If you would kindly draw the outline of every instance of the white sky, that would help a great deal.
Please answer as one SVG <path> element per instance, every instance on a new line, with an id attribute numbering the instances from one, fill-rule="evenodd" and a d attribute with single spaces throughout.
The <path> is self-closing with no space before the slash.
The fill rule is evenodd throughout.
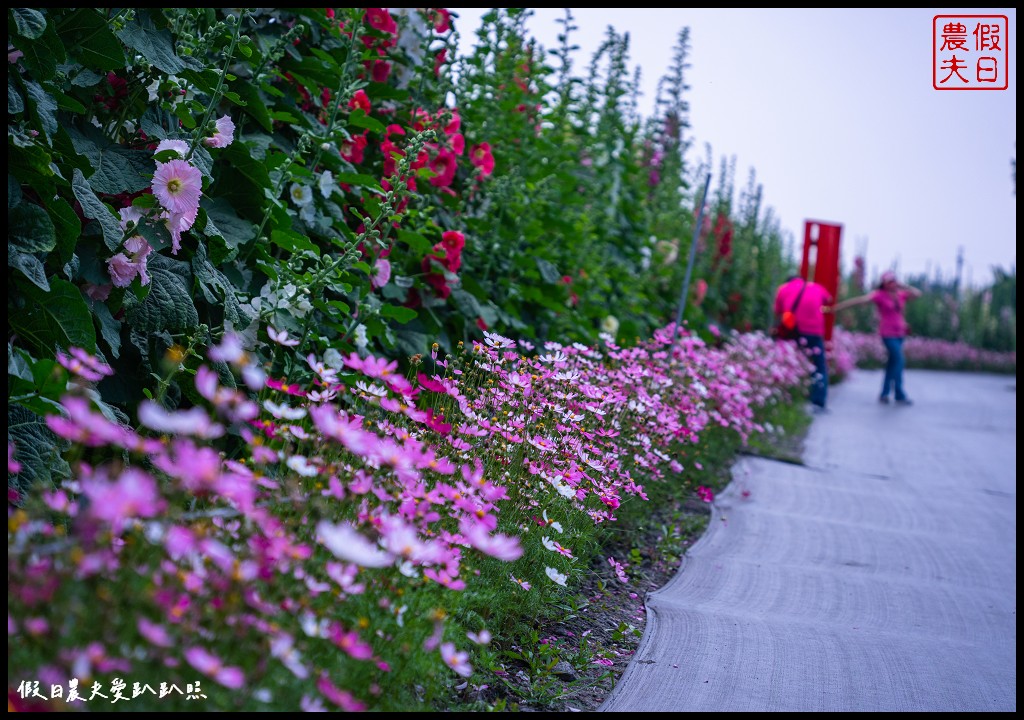
<path id="1" fill-rule="evenodd" d="M 762 207 L 771 207 L 783 230 L 802 242 L 804 220 L 842 223 L 842 266 L 848 272 L 855 254 L 865 254 L 869 280 L 891 267 L 904 274 L 954 275 L 959 247 L 963 247 L 963 281 L 975 286 L 989 283 L 993 267 L 1015 268 L 1016 204 L 1011 163 L 1016 154 L 1016 9 L 719 9 L 573 8 L 576 73 L 582 75 L 609 27 L 630 36 L 630 68 L 641 67 L 640 113 L 647 118 L 653 111 L 658 80 L 668 71 L 680 29 L 691 28 L 687 76 L 691 149 L 687 158 L 692 167 L 712 152 L 712 190 L 716 187 L 722 158 L 736 160 L 736 198 L 746 185 L 751 168 L 763 188 Z M 932 20 L 935 15 L 1006 15 L 1008 19 L 1008 90 L 939 91 L 932 88 Z M 527 22 L 528 31 L 545 49 L 556 49 L 563 8 L 538 8 Z M 449 8 L 457 16 L 456 25 L 467 51 L 486 8 Z"/>

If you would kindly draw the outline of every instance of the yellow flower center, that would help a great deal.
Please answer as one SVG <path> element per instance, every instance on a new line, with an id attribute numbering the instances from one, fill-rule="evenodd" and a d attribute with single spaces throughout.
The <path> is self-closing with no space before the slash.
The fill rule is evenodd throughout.
<path id="1" fill-rule="evenodd" d="M 168 181 L 167 186 L 168 193 L 175 194 L 181 191 L 182 187 L 182 183 L 180 179 L 176 178 L 173 178 Z"/>

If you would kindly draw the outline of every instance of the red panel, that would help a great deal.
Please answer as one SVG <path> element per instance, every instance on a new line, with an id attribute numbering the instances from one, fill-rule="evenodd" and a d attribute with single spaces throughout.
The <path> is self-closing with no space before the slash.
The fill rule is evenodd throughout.
<path id="1" fill-rule="evenodd" d="M 824 287 L 836 298 L 839 286 L 839 274 L 840 242 L 842 225 L 812 220 L 806 220 L 803 249 L 800 273 L 803 278 L 816 282 Z M 826 322 L 825 341 L 831 341 L 835 315 L 829 314 L 825 318 Z"/>

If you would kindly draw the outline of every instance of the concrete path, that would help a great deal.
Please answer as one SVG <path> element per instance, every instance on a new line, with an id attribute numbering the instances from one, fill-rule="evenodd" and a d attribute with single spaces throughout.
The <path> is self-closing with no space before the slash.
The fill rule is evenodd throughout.
<path id="1" fill-rule="evenodd" d="M 915 402 L 910 408 L 877 403 L 882 373 L 862 370 L 830 389 L 830 413 L 814 417 L 802 467 L 753 457 L 739 460 L 728 488 L 716 499 L 710 528 L 685 556 L 679 573 L 663 588 L 647 596 L 647 627 L 636 655 L 599 712 L 683 711 L 1016 711 L 1016 377 L 913 370 L 906 373 L 906 389 Z"/>

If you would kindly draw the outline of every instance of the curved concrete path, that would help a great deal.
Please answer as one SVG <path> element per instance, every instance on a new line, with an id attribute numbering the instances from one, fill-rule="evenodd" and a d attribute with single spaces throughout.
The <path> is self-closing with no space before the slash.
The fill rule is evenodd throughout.
<path id="1" fill-rule="evenodd" d="M 647 596 L 647 626 L 637 653 L 599 712 L 730 711 L 1016 711 L 1016 377 L 913 370 L 905 376 L 913 407 L 883 406 L 876 401 L 882 378 L 879 371 L 857 371 L 830 391 L 830 412 L 813 419 L 802 466 L 744 457 L 734 467 L 732 483 L 716 498 L 711 527 L 684 557 L 679 573 L 664 587 Z"/>

